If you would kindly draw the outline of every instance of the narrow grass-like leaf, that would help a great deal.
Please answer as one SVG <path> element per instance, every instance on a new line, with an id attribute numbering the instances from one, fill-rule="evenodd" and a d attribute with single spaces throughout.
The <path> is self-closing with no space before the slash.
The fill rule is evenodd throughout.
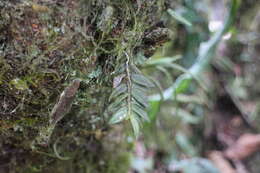
<path id="1" fill-rule="evenodd" d="M 163 95 L 163 91 L 162 87 L 158 81 L 153 78 L 150 77 L 150 79 L 154 84 L 155 86 L 158 90 L 161 97 L 161 100 L 165 99 L 163 98 L 164 96 Z"/>
<path id="2" fill-rule="evenodd" d="M 156 66 L 155 68 L 162 72 L 166 77 L 167 81 L 170 81 L 168 82 L 173 83 L 174 82 L 172 78 L 172 76 L 165 67 L 161 66 Z"/>
<path id="3" fill-rule="evenodd" d="M 192 79 L 190 78 L 186 78 L 188 79 L 179 80 L 177 81 L 176 79 L 176 83 L 175 94 L 178 94 L 184 92 L 188 87 Z"/>
<path id="4" fill-rule="evenodd" d="M 188 69 L 186 69 L 180 65 L 173 63 L 169 64 L 167 64 L 164 66 L 172 68 L 176 70 L 178 70 L 184 73 L 190 73 Z"/>
<path id="5" fill-rule="evenodd" d="M 182 57 L 178 55 L 179 56 L 169 57 L 165 57 L 157 59 L 151 59 L 147 61 L 146 61 L 145 65 L 149 65 L 147 66 L 153 65 L 157 66 L 158 65 L 162 65 L 172 63 L 180 59 Z"/>
<path id="6" fill-rule="evenodd" d="M 172 9 L 168 9 L 167 12 L 174 18 L 181 23 L 189 27 L 193 26 L 192 25 L 192 23 L 182 16 L 173 10 Z"/>
<path id="7" fill-rule="evenodd" d="M 199 76 L 195 76 L 189 69 L 185 69 L 185 68 L 177 64 L 173 63 L 172 64 L 168 64 L 168 67 L 170 67 L 174 69 L 176 69 L 184 73 L 186 73 L 192 76 L 204 90 L 207 90 L 207 88 L 203 83 L 198 77 Z"/>

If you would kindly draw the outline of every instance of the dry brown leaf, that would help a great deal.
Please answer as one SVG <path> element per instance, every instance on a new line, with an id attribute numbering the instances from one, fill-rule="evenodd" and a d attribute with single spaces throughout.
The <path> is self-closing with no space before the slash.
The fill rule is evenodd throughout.
<path id="1" fill-rule="evenodd" d="M 235 144 L 230 146 L 225 152 L 226 157 L 227 157 L 233 160 L 241 160 L 246 158 L 255 152 L 260 149 L 260 134 L 243 134 L 235 143 Z"/>
<path id="2" fill-rule="evenodd" d="M 80 80 L 78 79 L 74 79 L 71 84 L 65 88 L 65 89 L 61 94 L 58 103 L 56 103 L 56 104 L 52 110 L 50 117 L 50 122 L 51 124 L 55 124 L 65 116 L 70 110 L 74 99 L 77 91 L 79 87 L 80 83 Z"/>

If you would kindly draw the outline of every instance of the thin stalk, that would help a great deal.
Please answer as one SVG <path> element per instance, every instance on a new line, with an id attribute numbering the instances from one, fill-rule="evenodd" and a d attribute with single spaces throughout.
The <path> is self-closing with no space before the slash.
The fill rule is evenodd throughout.
<path id="1" fill-rule="evenodd" d="M 130 72 L 129 68 L 129 64 L 130 58 L 126 52 L 125 53 L 127 59 L 126 63 L 126 67 L 127 83 L 128 92 L 128 96 L 127 101 L 128 107 L 127 114 L 129 118 L 131 115 L 132 110 L 131 103 L 132 92 L 131 88 L 132 86 Z"/>

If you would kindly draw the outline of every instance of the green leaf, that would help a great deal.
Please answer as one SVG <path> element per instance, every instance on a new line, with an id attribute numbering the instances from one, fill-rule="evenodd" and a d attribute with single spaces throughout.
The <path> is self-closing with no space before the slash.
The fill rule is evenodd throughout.
<path id="1" fill-rule="evenodd" d="M 135 66 L 137 65 L 131 64 L 130 66 L 132 72 L 133 70 L 133 73 L 141 74 L 142 72 Z"/>
<path id="2" fill-rule="evenodd" d="M 108 106 L 108 110 L 113 111 L 114 109 L 118 109 L 116 108 L 120 106 L 125 106 L 126 105 L 126 101 L 123 101 L 127 98 L 128 94 L 126 93 L 124 94 L 123 94 L 116 98 L 115 101 L 114 101 Z"/>
<path id="3" fill-rule="evenodd" d="M 189 27 L 193 26 L 192 25 L 192 23 L 182 16 L 173 10 L 172 9 L 168 9 L 167 12 L 174 18 L 181 23 Z"/>
<path id="4" fill-rule="evenodd" d="M 147 99 L 144 99 L 147 97 L 143 94 L 145 93 L 139 92 L 141 91 L 135 90 L 133 88 L 132 94 L 133 98 L 139 103 L 143 106 L 146 107 L 148 107 Z"/>
<path id="5" fill-rule="evenodd" d="M 160 84 L 156 79 L 152 78 L 149 79 L 154 83 L 155 86 L 158 90 L 161 97 L 161 101 L 162 100 L 164 99 L 162 86 Z"/>
<path id="6" fill-rule="evenodd" d="M 145 93 L 147 89 L 139 85 L 133 84 L 132 87 L 133 90 L 137 90 L 143 93 Z"/>
<path id="7" fill-rule="evenodd" d="M 149 118 L 151 121 L 155 121 L 158 113 L 160 110 L 160 101 L 152 101 L 150 102 L 149 113 L 148 111 Z"/>
<path id="8" fill-rule="evenodd" d="M 137 138 L 139 136 L 140 132 L 140 124 L 138 118 L 138 117 L 133 114 L 134 115 L 130 116 L 130 120 L 134 133 L 135 137 Z"/>
<path id="9" fill-rule="evenodd" d="M 144 109 L 148 108 L 146 107 L 148 106 L 145 106 L 137 101 L 136 99 L 132 97 L 132 104 L 135 104 Z M 147 103 L 147 105 L 148 105 L 148 104 Z"/>
<path id="10" fill-rule="evenodd" d="M 111 101 L 111 99 L 118 96 L 123 93 L 127 91 L 127 85 L 126 84 L 122 84 L 120 85 L 114 89 L 109 98 L 109 101 Z"/>
<path id="11" fill-rule="evenodd" d="M 122 65 L 117 66 L 115 72 L 116 75 L 123 74 L 121 73 L 125 72 L 126 68 L 125 69 L 125 64 L 120 64 Z"/>
<path id="12" fill-rule="evenodd" d="M 180 71 L 184 73 L 190 73 L 188 69 L 186 69 L 180 65 L 174 63 L 170 63 L 172 64 L 168 64 L 164 66 L 169 67 Z"/>
<path id="13" fill-rule="evenodd" d="M 133 111 L 138 115 L 144 120 L 148 122 L 150 121 L 150 120 L 146 111 L 140 107 L 138 106 L 140 105 L 134 104 L 133 105 Z"/>
<path id="14" fill-rule="evenodd" d="M 173 62 L 178 60 L 182 57 L 178 55 L 179 56 L 169 57 L 165 57 L 157 59 L 148 59 L 150 60 L 146 61 L 146 65 L 153 65 L 157 66 L 158 65 L 167 65 L 173 63 Z"/>
<path id="15" fill-rule="evenodd" d="M 115 124 L 120 122 L 124 120 L 127 116 L 127 108 L 125 107 L 123 107 L 119 109 L 112 117 L 109 122 L 109 124 Z"/>
<path id="16" fill-rule="evenodd" d="M 154 84 L 148 79 L 144 76 L 139 74 L 132 74 L 131 77 L 133 81 L 134 82 L 140 85 L 147 87 L 154 87 Z"/>
<path id="17" fill-rule="evenodd" d="M 162 72 L 163 74 L 164 75 L 165 75 L 167 81 L 171 82 L 169 83 L 173 83 L 173 81 L 172 76 L 166 68 L 162 66 L 156 66 L 155 68 Z"/>
<path id="18" fill-rule="evenodd" d="M 176 86 L 175 93 L 173 94 L 178 94 L 183 92 L 188 88 L 191 81 L 191 78 L 185 78 L 185 75 L 184 77 L 185 79 L 180 78 L 180 80 L 176 81 Z"/>

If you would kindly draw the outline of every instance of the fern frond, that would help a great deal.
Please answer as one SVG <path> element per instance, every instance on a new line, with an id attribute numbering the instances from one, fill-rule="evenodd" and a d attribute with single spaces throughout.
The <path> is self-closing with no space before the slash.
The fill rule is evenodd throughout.
<path id="1" fill-rule="evenodd" d="M 140 71 L 133 62 L 129 55 L 125 52 L 126 59 L 125 62 L 124 71 L 120 70 L 120 73 L 115 77 L 116 81 L 116 86 L 109 98 L 110 104 L 108 107 L 108 111 L 112 113 L 112 116 L 109 121 L 110 124 L 113 124 L 121 122 L 124 120 L 130 120 L 135 136 L 139 136 L 139 131 L 142 121 L 149 121 L 149 118 L 147 114 L 146 109 L 148 107 L 147 92 L 148 88 L 154 87 L 154 84 L 147 78 Z"/>

